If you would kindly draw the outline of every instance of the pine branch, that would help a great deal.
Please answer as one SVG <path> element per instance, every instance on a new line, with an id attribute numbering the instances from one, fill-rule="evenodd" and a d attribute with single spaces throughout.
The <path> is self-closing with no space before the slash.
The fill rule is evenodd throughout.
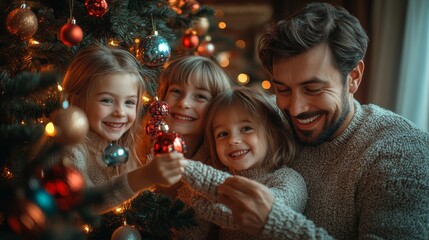
<path id="1" fill-rule="evenodd" d="M 131 201 L 130 208 L 125 211 L 122 215 L 117 215 L 111 212 L 103 215 L 102 225 L 91 234 L 90 239 L 106 239 L 110 237 L 116 228 L 122 226 L 124 218 L 128 224 L 134 226 L 139 230 L 142 236 L 142 239 L 166 240 L 171 238 L 173 229 L 181 229 L 196 226 L 195 215 L 194 211 L 191 209 L 185 209 L 182 201 L 176 200 L 172 201 L 171 198 L 161 194 L 157 194 L 150 191 L 144 191 Z"/>
<path id="2" fill-rule="evenodd" d="M 35 72 L 31 73 L 26 71 L 21 73 L 17 75 L 13 78 L 9 78 L 6 72 L 1 73 L 0 78 L 0 89 L 2 92 L 2 97 L 12 97 L 25 96 L 36 91 L 52 86 L 52 85 L 60 82 L 60 76 L 55 73 L 47 73 L 41 74 L 43 73 Z"/>

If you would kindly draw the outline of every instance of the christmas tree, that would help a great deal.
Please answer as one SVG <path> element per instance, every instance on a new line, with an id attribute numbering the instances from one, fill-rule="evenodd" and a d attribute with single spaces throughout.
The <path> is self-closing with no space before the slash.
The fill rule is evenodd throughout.
<path id="1" fill-rule="evenodd" d="M 149 239 L 169 239 L 173 230 L 194 225 L 193 212 L 184 209 L 183 203 L 146 191 L 124 206 L 125 210 L 109 213 L 102 216 L 93 216 L 87 207 L 103 201 L 103 193 L 86 191 L 80 174 L 60 163 L 52 162 L 52 157 L 66 145 L 81 141 L 86 133 L 78 123 L 80 112 L 76 109 L 65 107 L 61 94 L 61 79 L 65 69 L 78 50 L 96 43 L 127 49 L 137 57 L 144 67 L 159 75 L 163 69 L 163 65 L 170 59 L 187 54 L 211 55 L 214 48 L 207 36 L 214 11 L 193 0 L 71 0 L 65 1 L 51 0 L 29 1 L 3 0 L 0 4 L 0 21 L 2 26 L 0 31 L 0 108 L 2 112 L 0 124 L 1 171 L 0 186 L 1 201 L 0 208 L 0 239 L 105 239 L 110 237 L 118 239 L 122 234 Z M 54 135 L 52 125 L 63 127 L 63 131 L 69 131 L 69 137 L 48 141 Z M 157 86 L 156 77 L 148 86 L 148 98 L 155 96 Z M 166 44 L 167 48 L 159 49 L 160 44 Z M 72 121 L 71 115 L 79 117 Z"/>

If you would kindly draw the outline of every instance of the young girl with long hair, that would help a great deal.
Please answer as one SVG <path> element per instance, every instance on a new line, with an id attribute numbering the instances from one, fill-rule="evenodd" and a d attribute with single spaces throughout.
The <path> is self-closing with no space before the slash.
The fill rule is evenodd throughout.
<path id="1" fill-rule="evenodd" d="M 87 187 L 97 188 L 104 192 L 105 202 L 95 208 L 96 212 L 103 213 L 134 197 L 138 192 L 157 184 L 168 186 L 180 180 L 186 161 L 167 161 L 163 159 L 158 159 L 143 167 L 137 156 L 135 146 L 139 132 L 140 115 L 142 108 L 141 98 L 145 88 L 145 82 L 144 77 L 148 77 L 134 56 L 126 50 L 97 45 L 79 51 L 68 67 L 63 82 L 63 87 L 69 103 L 82 109 L 88 118 L 89 126 L 89 132 L 83 142 L 67 147 L 62 156 L 63 161 L 77 168 L 83 175 Z M 115 166 L 107 166 L 103 158 L 104 150 L 112 143 L 116 144 L 125 149 L 129 149 L 129 159 L 126 163 Z"/>

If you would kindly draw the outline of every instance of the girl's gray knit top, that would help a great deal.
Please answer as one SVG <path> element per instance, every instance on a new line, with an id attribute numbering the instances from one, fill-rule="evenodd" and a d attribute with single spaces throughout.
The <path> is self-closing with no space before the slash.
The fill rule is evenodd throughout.
<path id="1" fill-rule="evenodd" d="M 190 160 L 182 179 L 185 183 L 178 192 L 178 197 L 189 206 L 195 209 L 198 222 L 197 228 L 192 228 L 188 230 L 178 233 L 177 239 L 214 239 L 209 235 L 213 233 L 213 223 L 220 227 L 218 233 L 218 239 L 228 239 L 235 240 L 244 239 L 248 240 L 253 239 L 261 239 L 250 235 L 240 230 L 234 223 L 231 211 L 225 206 L 217 202 L 218 195 L 217 188 L 227 178 L 231 176 L 230 174 L 216 169 L 200 162 Z M 285 166 L 274 171 L 270 171 L 259 169 L 248 170 L 239 172 L 239 175 L 247 177 L 263 184 L 270 188 L 275 198 L 275 204 L 270 215 L 277 214 L 285 209 L 290 209 L 290 211 L 303 212 L 307 198 L 306 186 L 302 176 L 292 169 Z"/>
<path id="2" fill-rule="evenodd" d="M 350 124 L 341 135 L 329 142 L 316 146 L 302 146 L 299 156 L 289 165 L 302 175 L 307 183 L 308 199 L 305 210 L 302 214 L 290 208 L 284 208 L 280 211 L 270 215 L 263 234 L 271 239 L 328 239 L 332 238 L 341 239 L 429 239 L 429 134 L 420 130 L 409 121 L 392 112 L 373 105 L 361 105 L 355 100 L 355 114 Z"/>

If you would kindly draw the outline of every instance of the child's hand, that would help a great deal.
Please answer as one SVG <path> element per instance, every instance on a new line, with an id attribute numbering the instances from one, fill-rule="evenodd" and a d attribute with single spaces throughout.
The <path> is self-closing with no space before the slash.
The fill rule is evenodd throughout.
<path id="1" fill-rule="evenodd" d="M 162 154 L 155 156 L 153 160 L 147 165 L 149 172 L 150 176 L 153 180 L 153 183 L 163 186 L 168 187 L 178 182 L 181 178 L 186 166 L 188 162 L 184 157 L 182 153 L 176 152 L 172 152 L 170 153 Z"/>

